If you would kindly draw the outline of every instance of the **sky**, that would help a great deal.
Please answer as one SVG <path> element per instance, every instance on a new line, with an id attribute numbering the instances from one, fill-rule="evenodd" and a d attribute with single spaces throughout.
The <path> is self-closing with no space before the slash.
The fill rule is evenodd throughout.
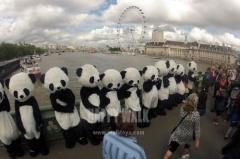
<path id="1" fill-rule="evenodd" d="M 201 43 L 214 44 L 218 43 L 220 45 L 224 44 L 240 50 L 240 0 L 87 0 L 37 0 L 0 0 L 0 42 L 16 43 L 21 42 L 29 43 L 37 46 L 53 44 L 79 46 L 109 46 L 114 47 L 119 45 L 134 45 L 136 41 L 144 43 L 151 42 L 152 35 L 152 31 L 156 29 L 164 30 L 164 40 L 183 41 L 186 34 L 189 42 L 194 41 L 200 41 Z"/>

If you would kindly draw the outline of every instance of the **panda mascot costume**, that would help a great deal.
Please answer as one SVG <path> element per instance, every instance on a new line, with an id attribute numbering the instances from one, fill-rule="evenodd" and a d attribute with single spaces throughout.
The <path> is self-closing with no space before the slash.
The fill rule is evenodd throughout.
<path id="1" fill-rule="evenodd" d="M 80 103 L 80 113 L 81 121 L 83 124 L 84 129 L 87 133 L 89 139 L 92 145 L 99 145 L 101 140 L 103 136 L 101 135 L 96 135 L 95 136 L 94 131 L 101 131 L 101 123 L 105 117 L 105 113 L 104 108 L 100 108 L 100 90 L 98 86 L 100 79 L 99 73 L 95 66 L 88 64 L 86 64 L 76 70 L 76 73 L 78 77 L 78 80 L 81 86 L 80 93 L 81 102 Z"/>
<path id="2" fill-rule="evenodd" d="M 166 62 L 167 66 L 167 67 L 169 71 L 168 76 L 167 74 L 169 81 L 169 97 L 167 103 L 169 108 L 172 109 L 172 107 L 176 107 L 177 105 L 177 101 L 176 103 L 175 99 L 176 101 L 175 96 L 177 92 L 177 86 L 174 75 L 175 75 L 176 67 L 177 66 L 175 62 L 173 60 L 169 60 Z"/>
<path id="3" fill-rule="evenodd" d="M 170 109 L 167 105 L 167 100 L 169 97 L 169 81 L 168 76 L 167 76 L 169 71 L 167 66 L 167 62 L 163 60 L 161 60 L 155 63 L 155 67 L 157 67 L 159 71 L 160 84 L 158 85 L 157 85 L 159 90 L 158 93 L 158 104 L 156 110 L 158 115 L 165 116 L 166 114 L 165 108 Z"/>
<path id="4" fill-rule="evenodd" d="M 101 107 L 106 109 L 106 111 L 108 115 L 108 120 L 110 116 L 110 123 L 113 131 L 116 131 L 116 123 L 118 114 L 121 112 L 121 108 L 120 101 L 119 91 L 118 91 L 122 84 L 122 77 L 119 71 L 113 69 L 109 69 L 104 72 L 104 73 L 100 75 L 100 78 L 102 82 L 104 87 L 101 90 L 100 99 Z"/>
<path id="5" fill-rule="evenodd" d="M 184 73 L 184 69 L 183 65 L 179 64 L 178 64 L 176 68 L 175 77 L 175 79 L 177 87 L 177 92 L 175 97 L 175 101 L 177 102 L 177 104 L 183 103 L 182 102 L 184 99 L 185 87 L 182 81 L 182 77 Z"/>
<path id="6" fill-rule="evenodd" d="M 147 127 L 151 124 L 150 123 L 151 118 L 156 118 L 157 116 L 156 109 L 158 102 L 158 90 L 156 85 L 159 80 L 159 70 L 154 66 L 148 66 L 144 67 L 142 72 L 142 76 L 144 80 L 142 92 L 142 110 L 141 108 L 142 114 L 141 112 L 142 123 L 139 123 L 139 126 L 143 127 L 141 128 Z"/>
<path id="7" fill-rule="evenodd" d="M 87 140 L 83 135 L 83 130 L 82 125 L 80 121 L 80 117 L 78 111 L 75 106 L 75 96 L 72 91 L 68 88 L 67 88 L 69 81 L 67 68 L 63 67 L 63 68 L 54 67 L 49 69 L 46 73 L 41 75 L 40 80 L 44 85 L 44 87 L 50 91 L 50 98 L 52 106 L 55 111 L 55 115 L 56 119 L 62 130 L 62 133 L 65 140 L 65 144 L 66 148 L 73 148 L 75 145 L 76 141 L 83 145 L 87 144 Z"/>
<path id="8" fill-rule="evenodd" d="M 194 73 L 197 69 L 197 64 L 193 61 L 192 61 L 187 64 L 188 74 L 188 82 L 189 94 L 191 94 L 194 86 L 194 84 L 196 80 L 194 74 Z"/>
<path id="9" fill-rule="evenodd" d="M 2 79 L 0 82 L 0 129 L 1 127 L 0 134 L 0 139 L 6 148 L 10 158 L 22 157 L 24 154 L 24 153 L 21 146 L 21 139 L 16 125 L 12 117 L 9 112 L 10 112 L 10 104 L 8 99 L 4 91 L 4 85 Z"/>
<path id="10" fill-rule="evenodd" d="M 43 155 L 47 155 L 49 152 L 48 148 L 47 148 L 44 140 L 43 131 L 42 132 L 44 122 L 43 122 L 40 110 L 37 102 L 35 98 L 32 96 L 34 88 L 34 84 L 36 80 L 35 76 L 33 74 L 29 74 L 21 72 L 21 73 L 16 74 L 9 79 L 5 80 L 6 85 L 9 90 L 10 94 L 15 98 L 15 106 L 16 120 L 18 128 L 22 134 L 23 134 L 27 141 L 30 148 L 30 155 L 31 157 L 35 157 L 37 156 L 39 152 Z"/>
<path id="11" fill-rule="evenodd" d="M 123 80 L 123 84 L 121 88 L 119 89 L 119 93 L 121 97 L 120 99 L 124 99 L 125 103 L 125 108 L 127 109 L 131 109 L 135 114 L 138 120 L 141 112 L 140 99 L 139 100 L 140 94 L 140 90 L 138 87 L 142 73 L 142 72 L 134 68 L 128 68 L 123 71 L 121 71 L 121 75 Z M 137 121 L 138 122 L 136 126 L 141 127 L 142 123 L 141 121 Z"/>

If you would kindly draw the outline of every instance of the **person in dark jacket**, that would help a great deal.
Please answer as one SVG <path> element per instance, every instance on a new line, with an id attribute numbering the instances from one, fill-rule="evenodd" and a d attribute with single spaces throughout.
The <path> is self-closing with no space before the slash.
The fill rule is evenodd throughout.
<path id="1" fill-rule="evenodd" d="M 197 107 L 197 111 L 198 111 L 200 116 L 204 116 L 206 112 L 206 108 L 207 94 L 206 89 L 203 87 L 199 95 L 198 103 Z"/>

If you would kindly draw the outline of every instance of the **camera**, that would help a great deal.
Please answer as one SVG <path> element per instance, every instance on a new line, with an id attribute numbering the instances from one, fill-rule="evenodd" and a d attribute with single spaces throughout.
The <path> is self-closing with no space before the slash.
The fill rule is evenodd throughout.
<path id="1" fill-rule="evenodd" d="M 240 81 L 232 80 L 231 81 L 231 88 L 238 87 L 240 87 Z"/>

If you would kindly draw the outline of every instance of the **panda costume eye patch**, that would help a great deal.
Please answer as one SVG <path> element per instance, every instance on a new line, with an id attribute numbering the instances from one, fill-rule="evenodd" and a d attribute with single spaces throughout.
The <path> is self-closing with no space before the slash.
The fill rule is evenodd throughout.
<path id="1" fill-rule="evenodd" d="M 90 83 L 94 83 L 94 77 L 92 76 L 89 81 Z"/>
<path id="2" fill-rule="evenodd" d="M 64 88 L 66 86 L 66 82 L 63 80 L 61 80 L 61 83 Z"/>
<path id="3" fill-rule="evenodd" d="M 110 88 L 113 86 L 112 82 L 111 84 L 110 82 L 107 87 Z"/>
<path id="4" fill-rule="evenodd" d="M 51 84 L 50 83 L 49 88 L 52 92 L 54 90 L 54 86 L 55 85 Z"/>
<path id="5" fill-rule="evenodd" d="M 130 85 L 133 84 L 134 81 L 132 80 L 128 82 Z"/>
<path id="6" fill-rule="evenodd" d="M 15 92 L 13 93 L 15 98 L 18 98 L 18 92 L 17 91 L 13 91 Z"/>
<path id="7" fill-rule="evenodd" d="M 25 88 L 24 90 L 23 90 L 27 97 L 30 93 L 29 90 Z"/>

